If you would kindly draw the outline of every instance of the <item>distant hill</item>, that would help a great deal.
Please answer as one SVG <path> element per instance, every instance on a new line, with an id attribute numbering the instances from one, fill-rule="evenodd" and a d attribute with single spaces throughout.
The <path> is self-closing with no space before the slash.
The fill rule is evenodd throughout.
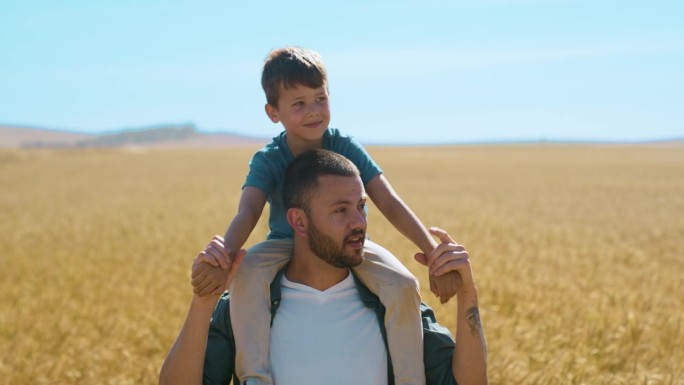
<path id="1" fill-rule="evenodd" d="M 40 148 L 53 149 L 101 148 L 132 147 L 159 148 L 183 148 L 240 146 L 245 145 L 259 146 L 269 142 L 270 138 L 251 137 L 227 132 L 206 133 L 199 130 L 192 124 L 164 125 L 124 130 L 103 134 L 95 134 L 81 133 L 64 130 L 58 130 L 30 127 L 20 127 L 0 124 L 0 149 Z M 463 143 L 445 143 L 423 144 L 421 146 L 468 145 L 521 145 L 538 144 L 607 145 L 644 145 L 667 146 L 684 146 L 684 138 L 671 138 L 673 139 L 642 141 L 556 141 L 548 140 L 498 141 Z M 386 146 L 382 143 L 367 143 L 365 145 Z"/>
<path id="2" fill-rule="evenodd" d="M 77 133 L 64 131 L 52 130 L 24 127 L 4 126 L 0 126 L 0 148 L 19 148 L 24 147 L 28 144 L 33 143 L 59 143 L 66 146 L 75 144 L 81 141 L 91 139 L 91 135 Z"/>
<path id="3" fill-rule="evenodd" d="M 118 131 L 113 133 L 101 134 L 90 134 L 48 129 L 26 127 L 4 126 L 0 125 L 0 148 L 48 148 L 52 149 L 61 148 L 91 148 L 135 146 L 152 147 L 212 147 L 266 144 L 267 138 L 250 137 L 228 133 L 204 133 L 200 131 L 192 124 L 183 125 L 174 125 L 158 126 Z"/>

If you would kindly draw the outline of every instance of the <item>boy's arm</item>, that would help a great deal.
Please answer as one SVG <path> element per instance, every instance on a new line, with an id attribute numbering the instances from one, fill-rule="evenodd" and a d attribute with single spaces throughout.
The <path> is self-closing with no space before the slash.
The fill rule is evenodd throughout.
<path id="1" fill-rule="evenodd" d="M 243 188 L 238 207 L 238 212 L 231 222 L 224 236 L 226 248 L 231 258 L 236 251 L 240 250 L 255 227 L 261 215 L 267 199 L 267 195 L 261 190 L 255 187 L 248 186 Z"/>
<path id="2" fill-rule="evenodd" d="M 414 243 L 426 255 L 430 255 L 437 244 L 415 214 L 412 211 L 401 199 L 393 189 L 388 181 L 383 174 L 379 174 L 366 184 L 366 191 L 370 198 L 380 211 L 396 229 Z M 456 280 L 455 273 L 449 273 L 438 277 L 429 275 L 431 291 L 440 297 L 442 303 L 446 302 L 456 294 Z"/>
<path id="3" fill-rule="evenodd" d="M 255 187 L 247 186 L 242 191 L 238 207 L 238 212 L 232 220 L 224 236 L 224 243 L 228 259 L 224 262 L 219 260 L 213 261 L 203 261 L 208 263 L 214 267 L 210 267 L 203 265 L 198 265 L 193 268 L 193 279 L 192 284 L 194 288 L 194 292 L 202 296 L 212 293 L 218 294 L 224 291 L 227 287 L 225 283 L 227 274 L 225 270 L 226 265 L 242 247 L 255 227 L 260 217 L 266 202 L 267 196 L 263 191 Z"/>
<path id="4" fill-rule="evenodd" d="M 379 174 L 366 184 L 366 191 L 370 198 L 380 211 L 396 229 L 410 240 L 426 255 L 430 255 L 437 245 L 427 230 L 422 224 L 418 218 L 406 204 L 401 199 L 391 186 L 389 182 L 383 174 Z"/>

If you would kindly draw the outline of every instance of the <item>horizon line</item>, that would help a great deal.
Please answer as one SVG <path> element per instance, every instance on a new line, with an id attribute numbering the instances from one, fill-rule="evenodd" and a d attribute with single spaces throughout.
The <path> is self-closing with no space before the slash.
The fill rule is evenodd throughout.
<path id="1" fill-rule="evenodd" d="M 675 142 L 684 142 L 684 136 L 676 137 L 657 137 L 645 139 L 599 139 L 577 138 L 551 138 L 547 137 L 510 139 L 499 139 L 464 141 L 433 142 L 429 141 L 417 143 L 415 141 L 409 142 L 391 142 L 368 141 L 362 145 L 367 146 L 409 146 L 413 147 L 420 146 L 427 146 L 431 147 L 440 146 L 471 145 L 489 145 L 554 143 L 563 144 L 651 144 Z M 16 124 L 0 122 L 0 128 L 30 129 L 92 136 L 110 135 L 124 132 L 139 131 L 168 127 L 174 127 L 191 126 L 195 128 L 197 133 L 204 135 L 226 134 L 255 139 L 269 139 L 270 137 L 253 136 L 226 129 L 219 129 L 210 131 L 201 129 L 191 122 L 175 123 L 164 123 L 132 128 L 124 128 L 109 130 L 104 130 L 100 132 L 90 132 L 73 129 L 57 128 L 49 128 L 23 124 Z"/>

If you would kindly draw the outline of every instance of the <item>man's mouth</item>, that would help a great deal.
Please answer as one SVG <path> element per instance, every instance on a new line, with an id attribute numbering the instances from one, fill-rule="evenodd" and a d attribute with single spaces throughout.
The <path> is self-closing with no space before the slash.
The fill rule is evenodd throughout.
<path id="1" fill-rule="evenodd" d="M 355 235 L 348 237 L 346 243 L 355 248 L 362 248 L 364 243 L 365 238 L 365 234 L 355 234 Z"/>

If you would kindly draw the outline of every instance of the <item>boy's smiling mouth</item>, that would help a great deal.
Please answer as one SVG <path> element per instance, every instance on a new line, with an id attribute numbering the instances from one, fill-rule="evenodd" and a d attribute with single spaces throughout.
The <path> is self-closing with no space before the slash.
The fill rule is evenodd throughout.
<path id="1" fill-rule="evenodd" d="M 323 120 L 311 123 L 307 123 L 303 124 L 305 126 L 303 127 L 311 128 L 315 128 L 319 127 L 322 124 Z"/>

